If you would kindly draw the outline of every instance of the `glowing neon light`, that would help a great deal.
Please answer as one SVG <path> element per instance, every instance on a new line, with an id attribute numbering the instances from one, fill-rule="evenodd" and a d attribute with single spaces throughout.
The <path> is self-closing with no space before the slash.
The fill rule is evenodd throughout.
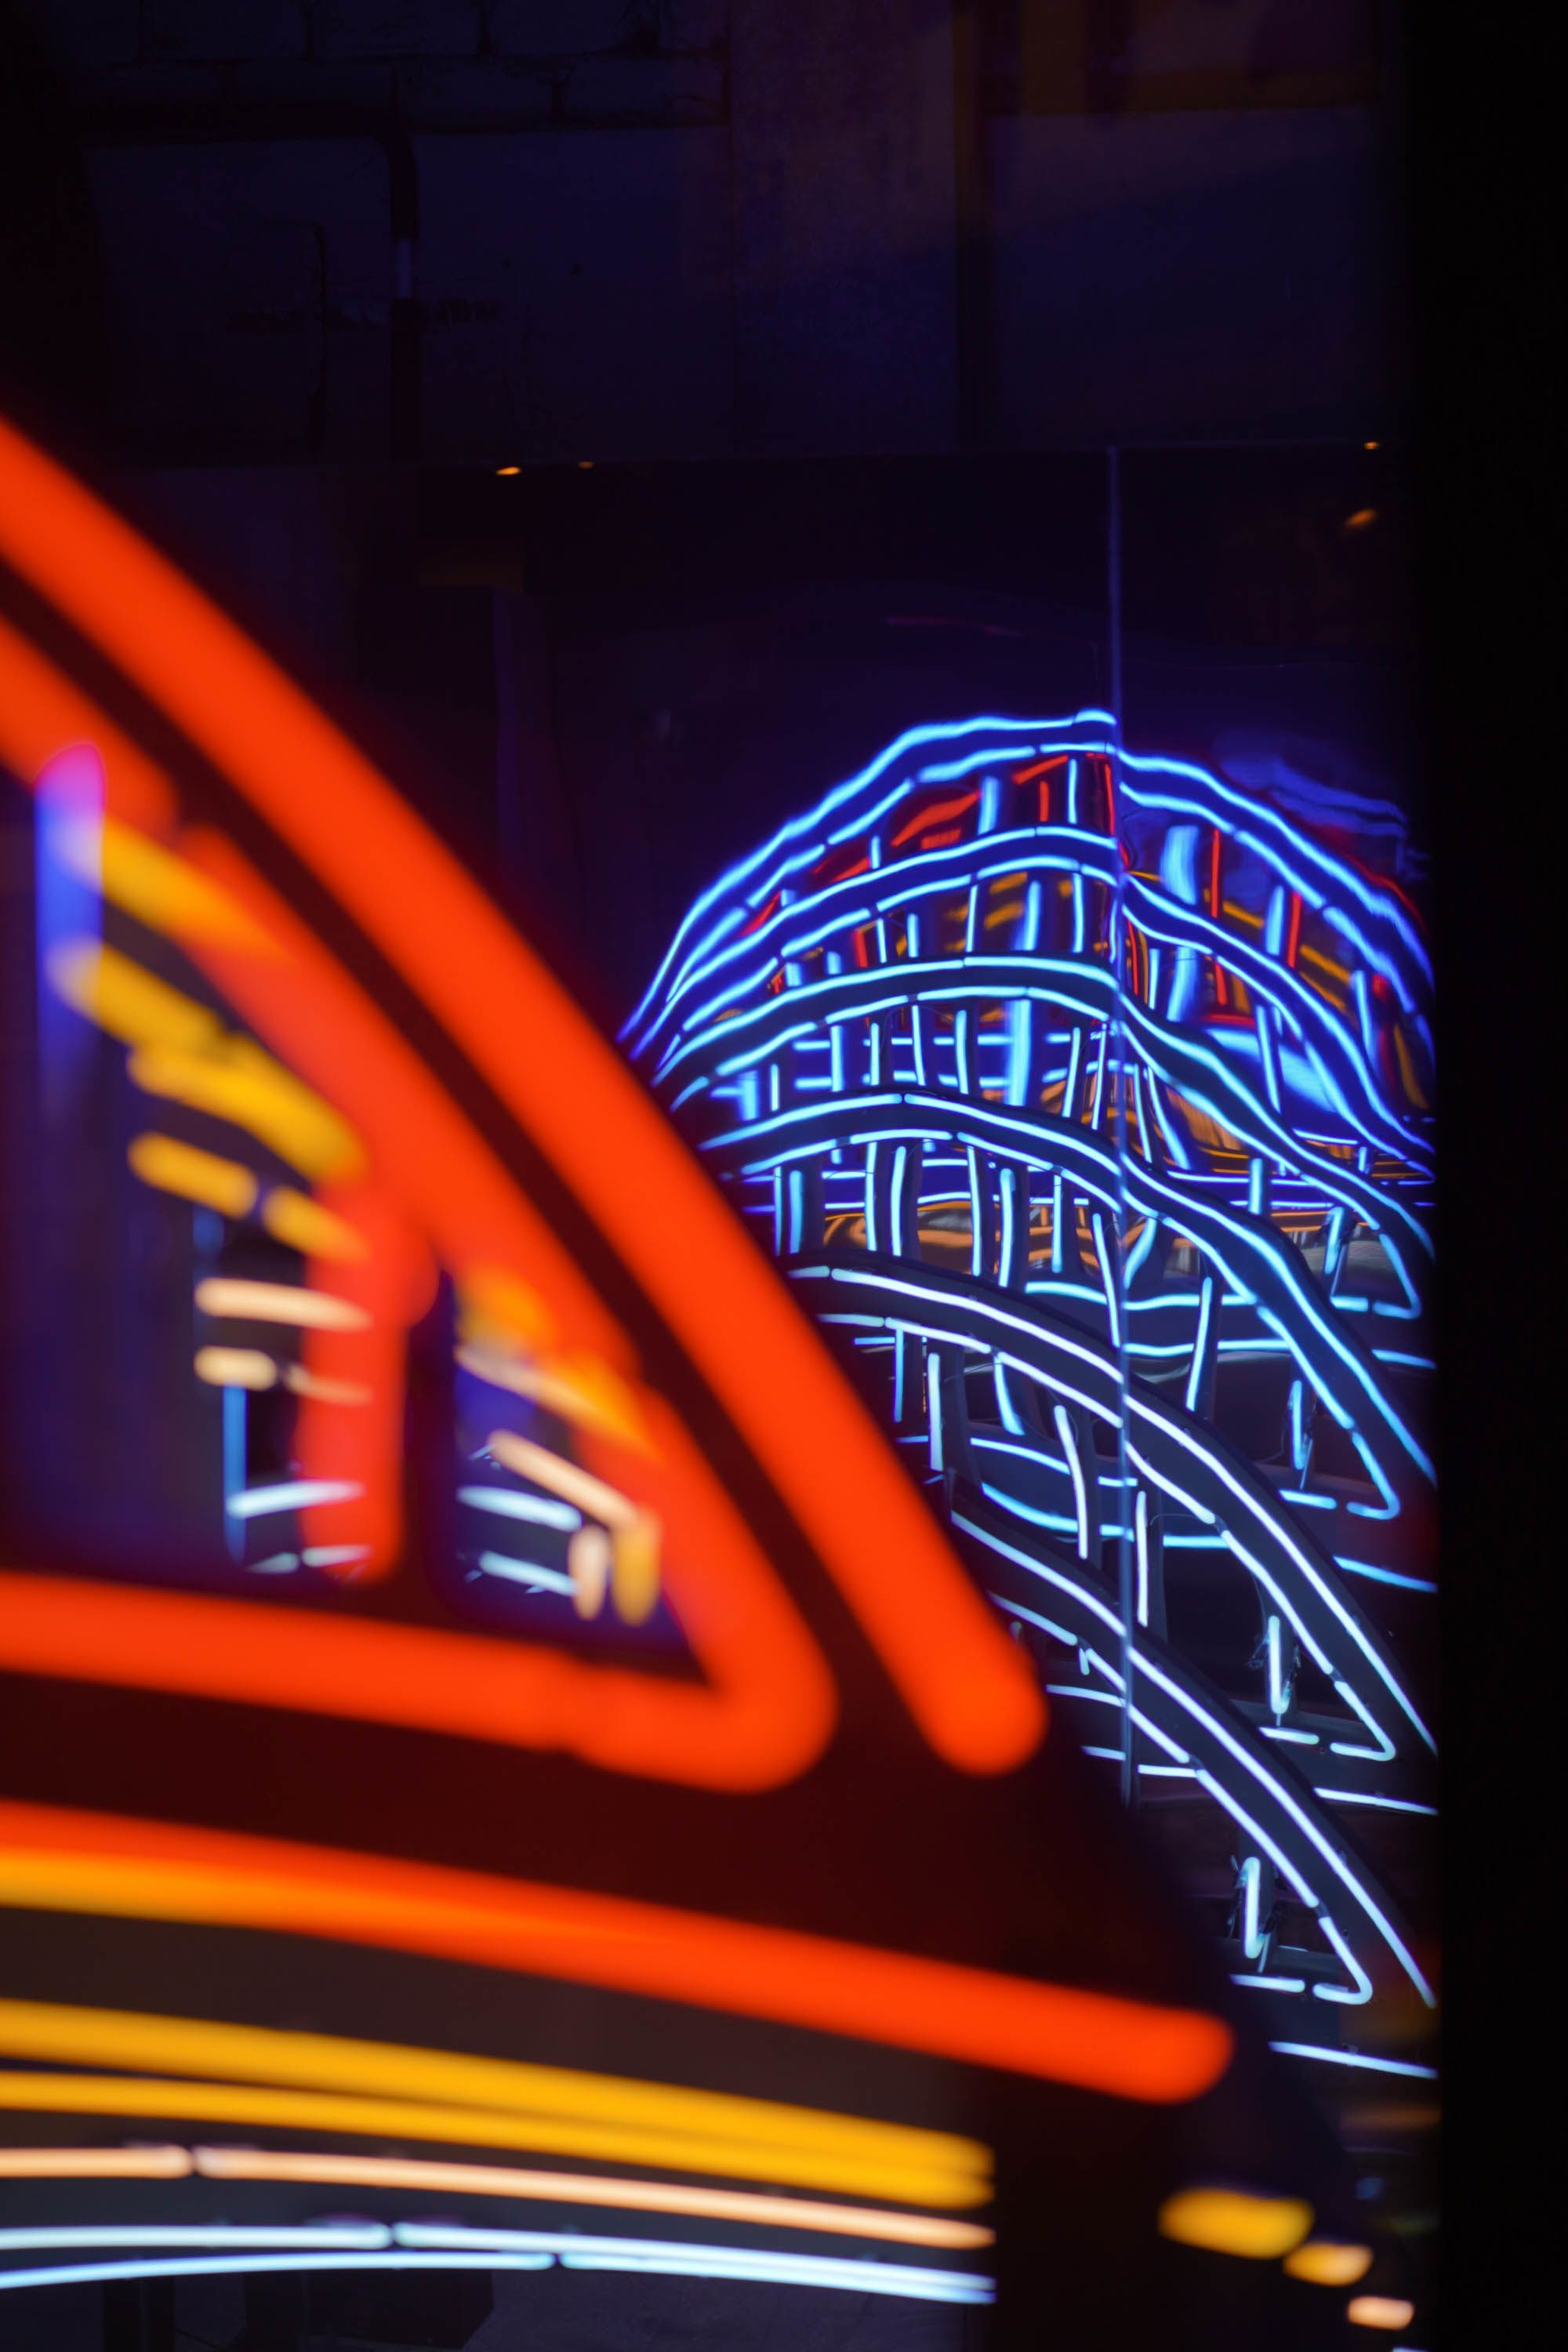
<path id="1" fill-rule="evenodd" d="M 1412 1014 L 1430 976 L 1412 917 L 1395 894 L 1265 803 L 1187 762 L 1125 756 L 1122 818 L 1154 842 L 1123 883 L 1114 839 L 1082 826 L 1079 811 L 1111 804 L 1082 785 L 1093 758 L 1115 748 L 1104 713 L 1041 724 L 1018 778 L 1065 767 L 1068 792 L 1020 831 L 986 780 L 1010 734 L 985 722 L 909 735 L 699 899 L 627 1031 L 664 1087 L 693 1102 L 712 1089 L 716 1054 L 765 1057 L 784 1025 L 767 975 L 793 957 L 789 1034 L 809 1015 L 820 1038 L 891 1014 L 915 1049 L 912 1069 L 873 1055 L 868 1087 L 836 1065 L 833 1084 L 785 1085 L 763 1114 L 701 1134 L 712 1163 L 733 1182 L 818 1170 L 830 1218 L 843 1181 L 865 1183 L 864 1266 L 837 1224 L 831 1264 L 794 1265 L 824 1319 L 892 1349 L 898 1415 L 909 1411 L 905 1353 L 924 1352 L 923 1444 L 958 1506 L 972 1451 L 996 1465 L 978 1494 L 1030 1531 L 1019 1562 L 1050 1580 L 1049 1545 L 1068 1538 L 1081 1608 L 1091 1544 L 1131 1537 L 1138 1622 L 1151 1614 L 1151 1511 L 1158 1500 L 1172 1558 L 1223 1548 L 1255 1579 L 1263 1605 L 1261 1722 L 1224 1727 L 1152 1659 L 1135 1658 L 1205 1723 L 1207 1785 L 1245 1825 L 1260 1773 L 1296 1863 L 1260 1838 L 1292 1884 L 1344 1876 L 1329 1822 L 1310 1816 L 1262 1756 L 1267 1738 L 1350 1756 L 1369 1773 L 1407 1769 L 1406 1742 L 1432 1745 L 1403 1675 L 1348 1590 L 1403 1573 L 1356 1560 L 1340 1526 L 1424 1507 L 1433 1467 L 1408 1407 L 1355 1328 L 1358 1314 L 1419 1314 L 1428 1133 L 1384 1087 L 1388 1007 Z M 969 1194 L 967 1244 L 951 1276 L 887 1270 L 912 1248 L 871 1183 L 884 1150 L 916 1148 L 932 1173 L 957 1160 Z M 1226 1412 L 1231 1366 L 1283 1365 L 1291 1484 L 1252 1474 L 1213 1433 Z M 1354 1930 L 1325 1922 L 1343 1982 L 1280 1977 L 1300 1994 L 1361 2003 L 1369 1994 L 1368 1931 L 1431 1998 L 1408 1944 L 1358 1866 Z M 1089 1489 L 1075 1415 L 1086 1411 L 1120 1435 L 1138 1496 L 1101 1514 Z M 1034 1171 L 1049 1183 L 1048 1276 L 1025 1272 L 1029 1316 L 1004 1307 Z M 983 1373 L 1010 1453 L 984 1429 L 955 1433 L 932 1365 L 956 1361 Z M 1333 1685 L 1353 1728 L 1341 1739 L 1296 1725 L 1294 1645 Z M 1397 1306 L 1342 1278 L 1350 1230 L 1373 1234 L 1402 1296 Z M 976 778 L 982 799 L 957 840 L 930 836 L 931 789 Z M 980 946 L 976 912 L 990 878 L 1022 893 L 1004 950 Z M 1346 1433 L 1366 1486 L 1320 1483 L 1328 1428 Z M 1005 1474 L 1013 1460 L 1068 1478 L 1071 1517 Z M 1108 1125 L 1110 1029 L 1122 1024 L 1127 1137 Z M 1072 906 L 1071 955 L 1043 952 L 1046 910 L 1058 884 Z M 807 871 L 819 840 L 845 844 L 858 878 L 818 883 Z M 855 925 L 889 939 L 902 911 L 904 955 L 840 956 Z M 1031 1383 L 1063 1460 L 1028 1443 L 1018 1382 Z M 1184 1411 L 1126 1373 L 1178 1365 Z M 1303 909 L 1352 950 L 1349 969 L 1302 935 Z M 1127 982 L 1110 925 L 1122 901 L 1135 920 Z M 1198 1000 L 1208 970 L 1221 991 L 1217 1024 Z M 872 1311 L 817 1290 L 855 1281 Z M 1081 1215 L 1100 1287 L 1079 1274 Z M 1321 1276 L 1300 1241 L 1325 1234 Z M 1297 1525 L 1328 1519 L 1324 1544 Z"/>
<path id="2" fill-rule="evenodd" d="M 271 1516 L 281 1512 L 305 1509 L 314 1505 L 351 1499 L 364 1491 L 353 1482 L 298 1480 L 239 1491 L 230 1496 L 226 1507 L 234 1517 L 244 1519 Z"/>
<path id="3" fill-rule="evenodd" d="M 226 1921 L 456 1958 L 755 2016 L 1156 2102 L 1193 2098 L 1210 2087 L 1230 2063 L 1230 2033 L 1218 2019 L 807 1935 L 760 1927 L 677 1909 L 440 1867 L 220 1832 L 0 1801 L 0 1894 L 27 1907 L 99 1915 Z M 73 1587 L 72 1612 L 80 1625 L 79 1585 Z"/>
<path id="4" fill-rule="evenodd" d="M 900 1477 L 855 1391 L 826 1358 L 590 1023 L 411 810 L 239 631 L 90 495 L 7 425 L 0 425 L 0 550 L 14 571 L 213 764 L 396 970 L 618 1254 L 651 1316 L 664 1322 L 862 1619 L 923 1734 L 957 1769 L 1012 1769 L 1044 1736 L 1044 1708 L 1013 1646 L 971 1592 L 919 1499 Z M 223 992 L 275 1039 L 287 1029 L 290 1059 L 347 1090 L 417 1204 L 420 1224 L 457 1265 L 496 1248 L 542 1265 L 577 1339 L 611 1355 L 626 1348 L 601 1301 L 438 1083 L 362 988 L 226 843 L 205 841 L 203 862 L 289 950 L 261 980 L 240 954 L 224 958 Z M 742 1787 L 799 1770 L 820 1751 L 833 1723 L 832 1692 L 761 1552 L 678 1412 L 662 1431 L 668 1484 L 691 1522 L 694 1550 L 723 1586 L 730 1633 L 709 1624 L 702 1645 L 714 1681 L 695 1692 L 595 1664 L 590 1681 L 638 1696 L 621 1765 Z M 25 774 L 38 771 L 30 748 L 69 697 L 47 662 L 5 639 L 5 737 L 27 748 Z M 574 1748 L 614 1747 L 604 1707 L 573 1705 Z M 166 812 L 168 789 L 145 761 L 132 774 L 143 800 Z M 529 1654 L 564 1697 L 571 1660 Z M 677 1230 L 692 1239 L 691 1261 L 676 1269 L 667 1237 Z M 825 1399 L 809 1434 L 800 1422 L 803 1394 Z M 635 1204 L 619 1171 L 639 1166 Z M 374 836 L 386 854 L 367 863 L 363 845 Z M 409 1130 L 419 1133 L 419 1165 L 409 1163 Z M 766 1729 L 763 1690 L 778 1701 Z"/>
<path id="5" fill-rule="evenodd" d="M 213 1276 L 201 1280 L 195 1287 L 195 1304 L 200 1311 L 211 1317 L 270 1322 L 313 1329 L 355 1331 L 370 1328 L 370 1315 L 353 1303 L 316 1290 L 272 1283 Z"/>
<path id="6" fill-rule="evenodd" d="M 194 2114 L 337 2130 L 517 2147 L 881 2196 L 949 2208 L 983 2204 L 989 2194 L 989 2151 L 956 2136 L 764 2101 L 543 2066 L 322 2035 L 23 2001 L 0 2000 L 0 2048 L 32 2063 L 136 2067 L 137 2080 L 18 2071 L 0 2076 L 0 2105 L 43 2111 Z M 153 2074 L 241 2077 L 240 2082 L 147 2080 Z"/>
<path id="7" fill-rule="evenodd" d="M 586 2204 L 784 2227 L 955 2250 L 977 2250 L 994 2242 L 994 2231 L 981 2224 L 939 2216 L 732 2190 L 696 2189 L 677 2183 L 546 2170 L 394 2158 L 219 2147 L 153 2151 L 160 2178 L 193 2170 L 211 2179 L 300 2182 L 443 2191 L 560 2204 Z M 121 2171 L 140 2171 L 142 2151 L 0 2151 L 0 2173 L 26 2177 L 33 2156 L 43 2172 L 58 2154 L 72 2157 L 79 2172 L 95 2177 L 117 2168 L 96 2160 L 121 2157 Z"/>
<path id="8" fill-rule="evenodd" d="M 222 2254 L 0 2270 L 0 2289 L 155 2277 L 217 2276 L 278 2271 L 542 2270 L 557 2262 L 564 2270 L 614 2270 L 676 2276 L 716 2277 L 773 2286 L 795 2285 L 978 2306 L 994 2300 L 993 2282 L 978 2275 L 875 2261 L 839 2261 L 651 2239 L 593 2239 L 571 2233 L 512 2233 L 517 2242 L 503 2246 L 486 2242 L 502 2233 L 447 2231 L 439 2247 L 406 2234 L 415 2225 L 399 2225 L 374 2242 L 396 2251 L 371 2252 L 332 2242 L 333 2251 L 324 2253 L 304 2231 L 295 2232 L 289 2254 Z M 192 2229 L 178 2242 L 224 2244 L 221 2232 Z M 98 2242 L 120 2242 L 108 2235 Z"/>

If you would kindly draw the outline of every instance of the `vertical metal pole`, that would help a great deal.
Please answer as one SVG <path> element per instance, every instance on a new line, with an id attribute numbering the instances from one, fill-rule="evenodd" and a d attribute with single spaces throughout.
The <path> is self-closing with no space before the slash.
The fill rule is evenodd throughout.
<path id="1" fill-rule="evenodd" d="M 1136 1619 L 1136 1561 L 1132 1523 L 1133 1488 L 1127 1444 L 1126 1408 L 1130 1367 L 1121 1241 L 1127 1229 L 1128 1212 L 1125 1160 L 1128 1132 L 1121 994 L 1125 965 L 1125 865 L 1118 854 L 1113 858 L 1110 956 L 1113 985 L 1108 1068 L 1114 1122 L 1117 1176 L 1117 1229 L 1108 1282 L 1116 1284 L 1116 1344 L 1121 1412 L 1118 1429 L 1117 1552 L 1122 1692 L 1121 1788 L 1123 1802 L 1131 1808 L 1137 1798 L 1133 1684 Z M 1109 656 L 1109 704 L 1112 719 L 1110 760 L 1118 824 L 1121 805 L 1120 761 L 1123 722 L 1121 453 L 1112 446 L 1107 449 L 1107 564 Z"/>

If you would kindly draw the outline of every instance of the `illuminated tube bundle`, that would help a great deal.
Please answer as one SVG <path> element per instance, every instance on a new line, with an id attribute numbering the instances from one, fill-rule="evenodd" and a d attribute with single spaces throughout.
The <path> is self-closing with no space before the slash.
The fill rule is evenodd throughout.
<path id="1" fill-rule="evenodd" d="M 1434 1476 L 1421 1426 L 1432 1200 L 1430 968 L 1417 917 L 1395 884 L 1336 845 L 1268 800 L 1187 763 L 1120 751 L 1106 712 L 1049 722 L 981 719 L 912 730 L 696 900 L 625 1033 L 627 1045 L 818 1316 L 855 1349 L 990 1592 L 1041 1658 L 1054 1700 L 1131 1788 L 1176 1782 L 1231 1816 L 1235 1877 L 1226 1937 L 1233 1975 L 1289 2002 L 1295 2042 L 1330 2053 L 1345 2009 L 1434 1999 L 1426 1962 L 1354 1835 L 1372 1810 L 1427 1816 L 1433 1739 L 1414 1672 L 1387 1614 L 1426 1607 Z"/>

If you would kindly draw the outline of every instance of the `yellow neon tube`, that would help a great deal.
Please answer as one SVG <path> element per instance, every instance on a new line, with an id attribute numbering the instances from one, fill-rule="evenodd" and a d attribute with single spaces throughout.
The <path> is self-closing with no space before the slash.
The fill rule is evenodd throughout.
<path id="1" fill-rule="evenodd" d="M 331 2092 L 141 2077 L 19 2072 L 0 2074 L 0 2111 L 151 2116 L 368 2137 L 523 2150 L 721 2176 L 731 2175 L 847 2194 L 889 2197 L 908 2204 L 954 2208 L 985 2203 L 991 2191 L 985 2183 L 946 2169 L 902 2169 L 889 2163 L 814 2150 L 764 2147 L 595 2122 L 505 2116 L 480 2108 Z"/>
<path id="2" fill-rule="evenodd" d="M 231 1218 L 244 1218 L 254 1206 L 259 1186 L 254 1173 L 242 1164 L 159 1133 L 146 1132 L 133 1139 L 127 1154 L 132 1171 L 146 1184 L 214 1209 Z"/>
<path id="3" fill-rule="evenodd" d="M 238 2076 L 289 2088 L 277 2095 L 345 2095 L 349 2105 L 440 2116 L 442 2128 L 388 2126 L 411 2137 L 483 2139 L 488 2145 L 550 2147 L 563 2153 L 619 2155 L 621 2159 L 828 2184 L 820 2168 L 854 2168 L 858 2188 L 873 2187 L 871 2175 L 923 2173 L 941 2179 L 947 2192 L 902 2198 L 942 2204 L 979 2202 L 988 2193 L 990 2153 L 978 2143 L 956 2136 L 755 2099 L 534 2064 L 324 2035 L 36 2002 L 0 2000 L 0 2053 L 34 2062 L 128 2067 L 145 2073 Z M 98 2082 L 93 2097 L 74 2095 L 82 2077 L 0 2077 L 0 2105 L 28 2107 L 47 2084 L 79 2113 L 112 2095 L 109 2112 L 192 2113 L 183 2084 Z M 252 2092 L 231 2083 L 202 2083 L 195 2095 L 251 2103 Z M 596 2144 L 607 2136 L 661 2147 L 651 2157 Z"/>

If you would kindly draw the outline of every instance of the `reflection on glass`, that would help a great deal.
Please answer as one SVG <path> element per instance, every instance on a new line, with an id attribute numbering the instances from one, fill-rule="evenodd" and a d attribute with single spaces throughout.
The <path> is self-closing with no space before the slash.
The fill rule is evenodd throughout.
<path id="1" fill-rule="evenodd" d="M 1121 746 L 1109 712 L 1034 722 L 985 719 L 912 730 L 733 867 L 692 905 L 627 1029 L 627 1043 L 824 1323 L 848 1346 L 994 1598 L 1032 1646 L 1064 1718 L 1161 1826 L 1214 1915 L 1235 1980 L 1268 2003 L 1270 2032 L 1310 2059 L 1410 2070 L 1411 2020 L 1432 2008 L 1431 1958 L 1356 1824 L 1430 1813 L 1431 1725 L 1386 1604 L 1429 1595 L 1432 1475 L 1421 1403 L 1431 1257 L 1431 971 L 1418 912 L 1393 871 L 1405 838 L 1397 810 L 1255 754 L 1250 786 L 1193 761 Z"/>

